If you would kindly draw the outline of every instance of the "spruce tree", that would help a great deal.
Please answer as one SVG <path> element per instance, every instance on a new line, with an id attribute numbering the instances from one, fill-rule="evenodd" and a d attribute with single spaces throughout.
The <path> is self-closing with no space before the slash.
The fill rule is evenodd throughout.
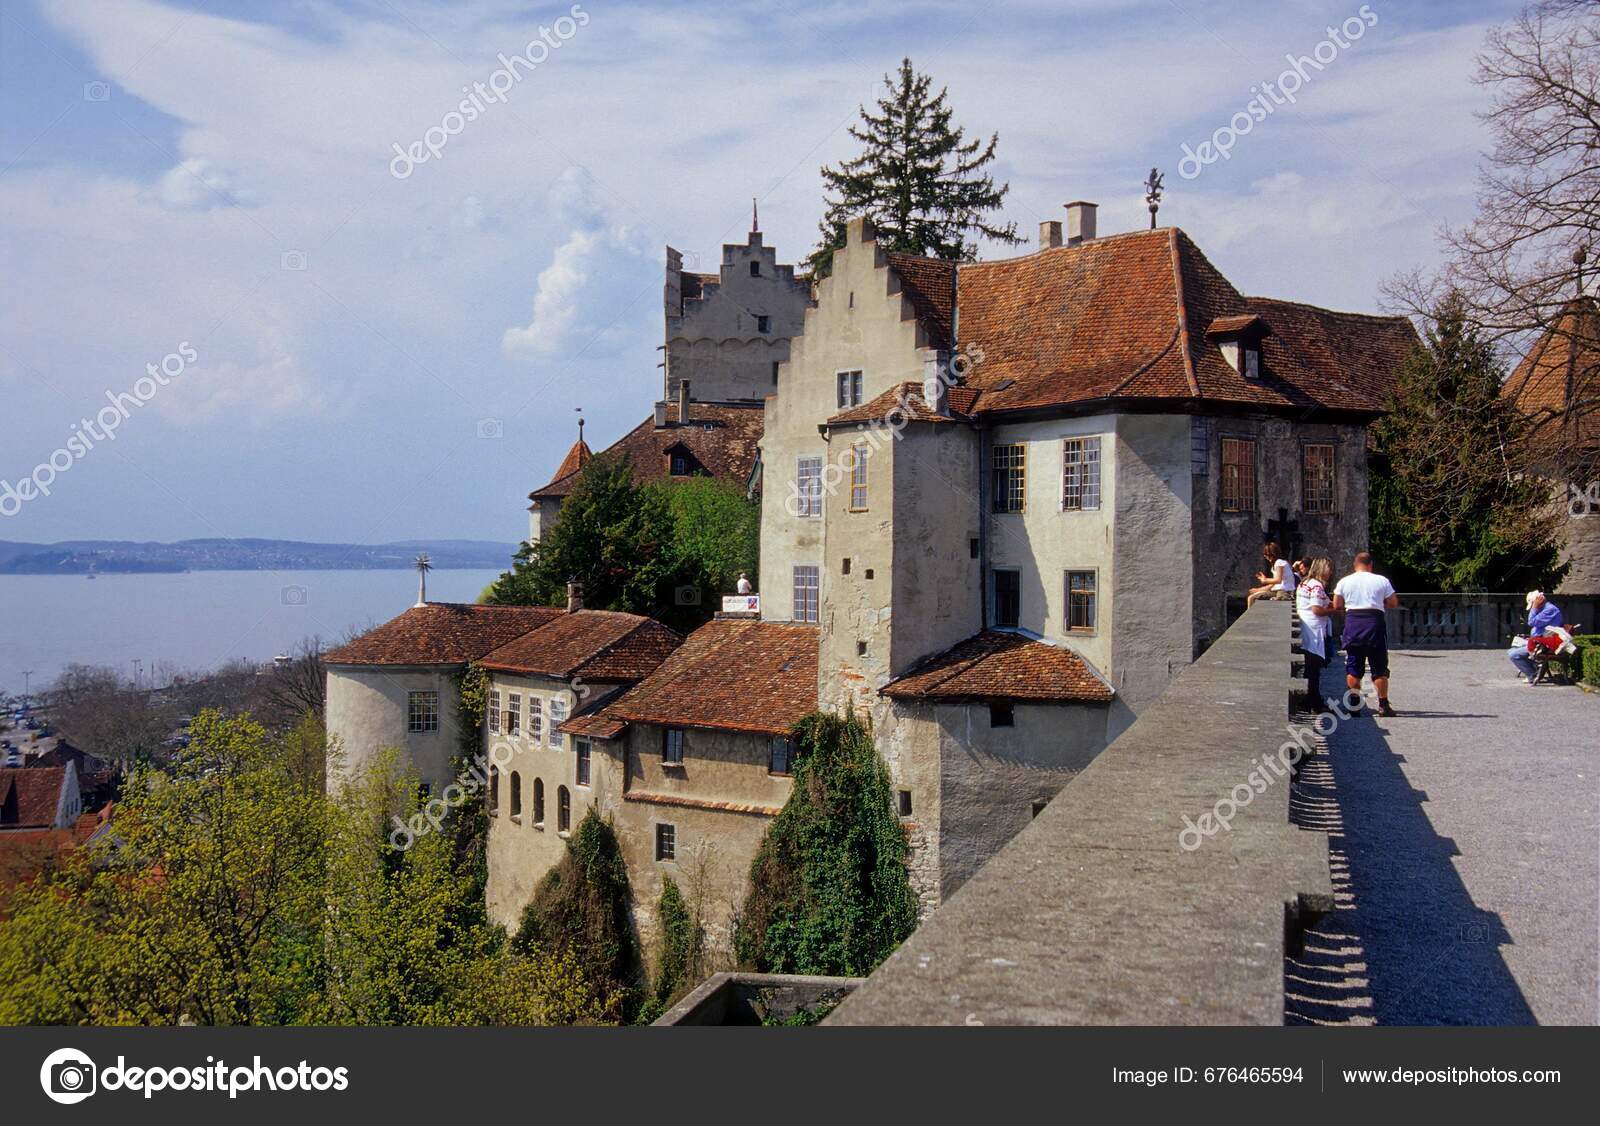
<path id="1" fill-rule="evenodd" d="M 999 226 L 985 218 L 1000 207 L 1010 185 L 997 185 L 985 168 L 994 160 L 998 134 L 992 134 L 985 145 L 980 139 L 966 140 L 963 128 L 953 125 L 945 87 L 931 96 L 931 78 L 916 72 L 906 57 L 896 78 L 885 74 L 886 96 L 878 98 L 876 115 L 861 106 L 861 121 L 850 128 L 850 135 L 864 147 L 858 157 L 821 170 L 826 192 L 826 211 L 820 225 L 821 242 L 808 261 L 815 272 L 827 273 L 834 251 L 844 244 L 846 222 L 859 215 L 869 218 L 877 229 L 879 244 L 888 250 L 947 259 L 974 259 L 977 235 L 1011 244 L 1021 243 L 1014 221 Z"/>
<path id="2" fill-rule="evenodd" d="M 1505 372 L 1491 345 L 1469 322 L 1463 300 L 1450 294 L 1435 308 L 1424 346 L 1401 366 L 1389 413 L 1374 426 L 1374 449 L 1370 462 L 1370 528 L 1373 550 L 1396 583 L 1422 590 L 1522 590 L 1534 586 L 1552 586 L 1564 569 L 1556 567 L 1557 547 L 1546 484 L 1527 472 L 1528 446 L 1514 404 L 1500 393 Z"/>

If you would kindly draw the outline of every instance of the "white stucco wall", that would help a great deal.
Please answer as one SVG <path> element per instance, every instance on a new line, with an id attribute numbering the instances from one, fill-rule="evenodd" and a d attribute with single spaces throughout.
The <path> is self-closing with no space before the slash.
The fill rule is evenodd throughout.
<path id="1" fill-rule="evenodd" d="M 453 677 L 457 666 L 329 666 L 327 670 L 325 723 L 330 737 L 339 741 L 340 753 L 328 771 L 327 786 L 332 793 L 366 766 L 382 748 L 399 748 L 420 779 L 437 792 L 453 778 L 453 763 L 459 744 L 456 716 L 456 692 Z M 437 691 L 439 724 L 437 732 L 415 733 L 408 732 L 408 698 L 411 691 Z"/>

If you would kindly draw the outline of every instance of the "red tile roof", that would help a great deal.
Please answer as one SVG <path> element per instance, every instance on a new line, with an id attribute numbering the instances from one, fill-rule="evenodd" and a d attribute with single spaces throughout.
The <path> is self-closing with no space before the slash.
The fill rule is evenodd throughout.
<path id="1" fill-rule="evenodd" d="M 1107 702 L 1114 696 L 1111 688 L 1078 654 L 1065 647 L 1048 644 L 1017 633 L 988 630 L 979 633 L 938 654 L 928 658 L 880 690 L 887 697 L 911 701 L 945 701 L 995 699 L 1029 702 Z"/>
<path id="2" fill-rule="evenodd" d="M 691 460 L 691 469 L 742 485 L 750 476 L 764 424 L 764 405 L 700 402 L 691 402 L 688 426 L 678 422 L 679 406 L 673 401 L 667 408 L 667 427 L 656 429 L 653 415 L 603 452 L 628 456 L 636 483 L 670 477 L 670 451 L 680 444 Z M 576 471 L 559 472 L 548 484 L 529 494 L 530 500 L 568 496 L 579 475 Z"/>
<path id="3" fill-rule="evenodd" d="M 891 252 L 885 255 L 889 264 L 902 283 L 902 292 L 911 302 L 918 320 L 925 329 L 930 347 L 946 349 L 952 341 L 953 312 L 956 298 L 956 263 L 928 257 Z"/>
<path id="4" fill-rule="evenodd" d="M 561 615 L 484 655 L 478 662 L 484 668 L 516 673 L 564 678 L 579 676 L 594 680 L 632 681 L 646 676 L 683 642 L 680 634 L 654 620 L 634 614 L 594 610 L 581 610 Z"/>
<path id="5" fill-rule="evenodd" d="M 555 474 L 555 479 L 579 472 L 592 456 L 592 452 L 581 436 L 569 450 Z"/>
<path id="6" fill-rule="evenodd" d="M 818 633 L 816 627 L 764 621 L 716 619 L 697 630 L 649 676 L 603 709 L 600 714 L 611 720 L 771 734 L 784 734 L 800 719 L 816 709 L 818 670 Z"/>
<path id="7" fill-rule="evenodd" d="M 923 383 L 916 381 L 906 381 L 887 390 L 870 401 L 830 417 L 826 424 L 831 426 L 865 422 L 895 423 L 900 420 L 942 423 L 967 420 L 978 395 L 972 389 L 961 386 L 952 387 L 949 392 L 951 413 L 947 415 L 938 414 L 925 400 Z"/>
<path id="8" fill-rule="evenodd" d="M 1568 303 L 1549 329 L 1519 363 L 1505 383 L 1502 393 L 1511 397 L 1532 422 L 1534 441 L 1562 441 L 1558 427 L 1569 424 L 1585 443 L 1600 441 L 1600 305 L 1594 297 L 1584 296 Z"/>
<path id="9" fill-rule="evenodd" d="M 1167 229 L 1110 236 L 1010 260 L 960 264 L 957 293 L 961 342 L 984 356 L 972 369 L 966 383 L 980 392 L 977 414 L 1093 403 L 1105 399 L 1184 399 L 1272 408 L 1318 408 L 1376 414 L 1383 410 L 1397 369 L 1418 339 L 1406 318 L 1338 313 L 1309 306 L 1240 295 L 1182 231 Z M 1249 381 L 1233 369 L 1205 332 L 1214 325 L 1246 324 L 1255 315 L 1271 333 L 1263 344 L 1264 378 Z"/>
<path id="10" fill-rule="evenodd" d="M 65 783 L 66 767 L 15 767 L 0 769 L 0 829 L 47 829 L 53 827 Z"/>
<path id="11" fill-rule="evenodd" d="M 494 649 L 565 614 L 561 608 L 440 603 L 429 603 L 412 609 L 322 656 L 325 663 L 343 665 L 460 665 L 479 658 Z"/>

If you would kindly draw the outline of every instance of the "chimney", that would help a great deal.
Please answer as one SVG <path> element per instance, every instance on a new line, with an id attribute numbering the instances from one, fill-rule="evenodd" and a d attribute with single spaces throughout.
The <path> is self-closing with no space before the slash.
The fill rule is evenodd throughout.
<path id="1" fill-rule="evenodd" d="M 1062 225 L 1060 221 L 1042 221 L 1039 226 L 1039 250 L 1063 246 Z"/>
<path id="2" fill-rule="evenodd" d="M 654 428 L 659 430 L 665 428 L 667 424 L 667 414 L 668 404 L 666 400 L 655 402 L 654 409 Z"/>
<path id="3" fill-rule="evenodd" d="M 924 376 L 922 388 L 924 402 L 932 412 L 943 417 L 949 417 L 950 412 L 949 399 L 948 353 L 940 352 L 936 358 L 931 358 L 924 361 Z"/>
<path id="4" fill-rule="evenodd" d="M 1080 200 L 1065 204 L 1067 212 L 1067 246 L 1075 246 L 1096 238 L 1096 222 L 1097 204 Z"/>
<path id="5" fill-rule="evenodd" d="M 582 582 L 572 581 L 567 584 L 567 612 L 575 612 L 583 609 L 583 586 Z"/>
<path id="6" fill-rule="evenodd" d="M 680 425 L 687 425 L 690 418 L 690 411 L 691 393 L 689 380 L 680 380 L 678 388 L 678 421 Z"/>

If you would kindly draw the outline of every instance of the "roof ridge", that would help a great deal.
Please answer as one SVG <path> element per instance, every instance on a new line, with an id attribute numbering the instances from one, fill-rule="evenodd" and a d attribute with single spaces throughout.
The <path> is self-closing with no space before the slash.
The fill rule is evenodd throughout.
<path id="1" fill-rule="evenodd" d="M 1403 314 L 1390 314 L 1368 313 L 1334 309 L 1306 302 L 1291 299 L 1256 295 L 1241 295 L 1248 305 L 1258 302 L 1295 307 L 1341 317 L 1391 323 L 1402 322 L 1410 323 L 1410 318 Z"/>
<path id="2" fill-rule="evenodd" d="M 964 268 L 1020 262 L 1032 258 L 1084 250 L 1117 241 L 1127 241 L 1182 231 L 1177 227 L 1132 230 L 1103 235 L 1077 243 L 1036 249 L 1010 257 L 976 260 L 953 260 L 958 268 Z"/>
<path id="3" fill-rule="evenodd" d="M 1191 393 L 1197 400 L 1202 397 L 1191 353 L 1186 304 L 1180 256 L 1179 228 L 1170 228 L 1170 242 L 1177 316 L 1177 333 L 1182 352 L 1184 370 Z"/>

